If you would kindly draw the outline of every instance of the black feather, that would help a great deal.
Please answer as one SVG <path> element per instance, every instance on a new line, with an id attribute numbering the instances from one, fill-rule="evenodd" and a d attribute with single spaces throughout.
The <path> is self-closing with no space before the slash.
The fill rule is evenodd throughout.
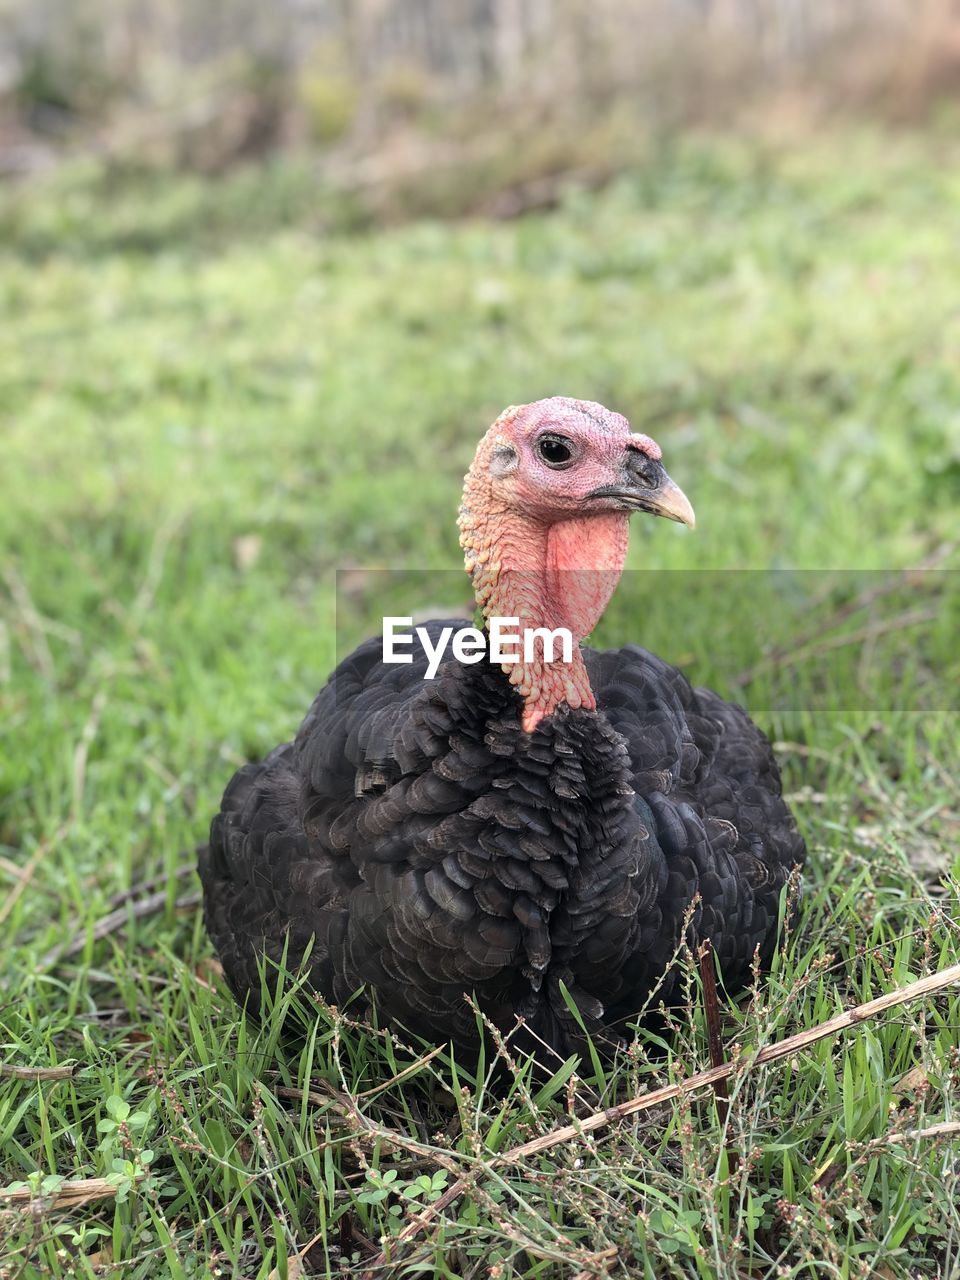
<path id="1" fill-rule="evenodd" d="M 309 949 L 309 981 L 327 998 L 339 1004 L 364 985 L 380 1013 L 425 1037 L 471 1047 L 478 1032 L 463 995 L 473 992 L 487 1016 L 509 1032 L 518 1014 L 561 1056 L 581 1045 L 582 1033 L 563 996 L 561 982 L 593 1033 L 635 1014 L 658 981 L 658 999 L 671 1000 L 678 980 L 669 967 L 690 902 L 699 897 L 693 925 L 711 939 L 730 988 L 747 980 L 755 953 L 768 960 L 776 943 L 780 896 L 791 870 L 804 860 L 804 845 L 781 794 L 778 770 L 768 741 L 741 709 L 689 684 L 681 673 L 637 646 L 601 653 L 583 650 L 598 711 L 559 709 L 528 735 L 520 729 L 520 699 L 497 668 L 446 661 L 434 681 L 424 682 L 425 658 L 386 668 L 379 638 L 362 645 L 342 663 L 314 702 L 295 740 L 236 773 L 227 788 L 200 864 L 206 922 L 234 994 L 257 1003 L 260 957 L 293 965 Z M 427 624 L 433 642 L 446 621 Z"/>

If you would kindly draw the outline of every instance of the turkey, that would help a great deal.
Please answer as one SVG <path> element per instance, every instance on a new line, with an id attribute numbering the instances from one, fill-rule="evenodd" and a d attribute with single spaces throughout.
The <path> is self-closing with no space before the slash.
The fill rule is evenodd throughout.
<path id="1" fill-rule="evenodd" d="M 480 442 L 466 478 L 459 518 L 460 542 L 489 640 L 494 619 L 506 621 L 518 642 L 508 655 L 440 645 L 465 619 L 432 621 L 397 649 L 407 660 L 386 662 L 381 635 L 362 644 L 335 669 L 292 741 L 238 771 L 228 785 L 200 860 L 206 925 L 235 998 L 256 1013 L 265 973 L 305 966 L 308 984 L 332 1004 L 364 1008 L 428 1041 L 473 1051 L 480 1037 L 477 1008 L 495 1028 L 544 1057 L 583 1050 L 583 1028 L 606 1044 L 616 1043 L 649 1000 L 671 1002 L 679 980 L 675 957 L 683 932 L 712 944 L 728 990 L 743 984 L 776 947 L 782 888 L 806 855 L 767 739 L 743 711 L 636 644 L 600 652 L 579 643 L 594 629 L 623 570 L 630 514 L 643 511 L 694 526 L 693 507 L 664 470 L 659 446 L 602 405 L 559 397 L 505 410 Z"/>

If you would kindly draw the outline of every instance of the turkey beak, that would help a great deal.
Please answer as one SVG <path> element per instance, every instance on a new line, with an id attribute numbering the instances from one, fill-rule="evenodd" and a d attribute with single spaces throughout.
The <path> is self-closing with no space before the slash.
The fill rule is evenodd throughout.
<path id="1" fill-rule="evenodd" d="M 684 524 L 691 528 L 695 527 L 695 515 L 691 504 L 679 486 L 669 477 L 659 460 L 653 460 L 643 454 L 631 451 L 627 457 L 620 484 L 596 491 L 594 496 L 614 497 L 625 510 L 648 512 Z"/>
<path id="2" fill-rule="evenodd" d="M 691 504 L 681 489 L 670 478 L 659 461 L 640 451 L 630 449 L 615 484 L 601 486 L 587 495 L 588 499 L 614 500 L 618 511 L 641 511 L 660 516 L 686 525 L 692 529 L 695 525 L 695 515 Z"/>
<path id="3" fill-rule="evenodd" d="M 652 513 L 683 524 L 692 529 L 695 525 L 695 514 L 692 505 L 682 490 L 666 473 L 662 471 L 662 478 L 655 489 L 645 491 L 643 508 Z"/>

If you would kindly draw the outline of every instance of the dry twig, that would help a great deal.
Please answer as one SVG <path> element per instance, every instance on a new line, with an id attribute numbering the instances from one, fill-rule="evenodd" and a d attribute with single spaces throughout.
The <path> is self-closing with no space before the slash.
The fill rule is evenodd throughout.
<path id="1" fill-rule="evenodd" d="M 164 889 L 151 894 L 139 901 L 127 903 L 108 914 L 95 923 L 91 932 L 92 940 L 98 941 L 122 928 L 133 919 L 141 919 L 162 910 L 167 902 L 167 891 Z M 38 969 L 44 970 L 61 960 L 71 957 L 83 949 L 87 940 L 87 931 L 83 929 L 77 932 L 69 941 L 51 948 L 38 962 Z M 198 906 L 201 900 L 200 892 L 195 892 L 176 899 L 173 905 L 175 910 L 189 909 Z"/>
<path id="2" fill-rule="evenodd" d="M 703 990 L 704 1008 L 711 1064 L 715 1068 L 724 1065 L 725 1059 L 721 1034 L 719 1003 L 717 993 L 716 980 L 712 946 L 709 940 L 705 940 L 699 948 L 698 957 Z M 713 1086 L 717 1104 L 717 1112 L 721 1127 L 725 1128 L 729 1110 L 729 1100 L 726 1078 L 717 1081 Z"/>
<path id="3" fill-rule="evenodd" d="M 25 1067 L 8 1064 L 0 1063 L 0 1077 L 12 1078 L 32 1082 L 48 1080 L 58 1080 L 72 1078 L 77 1069 L 76 1064 L 67 1064 L 55 1067 Z"/>
<path id="4" fill-rule="evenodd" d="M 59 828 L 57 832 L 40 843 L 18 874 L 18 877 L 0 908 L 0 925 L 2 925 L 11 913 L 15 904 L 29 884 L 41 860 L 53 845 L 61 840 L 72 824 L 72 820 Z"/>
<path id="5" fill-rule="evenodd" d="M 904 570 L 868 587 L 837 608 L 827 618 L 818 620 L 815 626 L 793 638 L 790 648 L 778 647 L 771 650 L 750 667 L 740 672 L 731 682 L 734 687 L 743 687 L 763 671 L 783 665 L 792 665 L 824 649 L 833 649 L 871 639 L 876 635 L 929 621 L 939 613 L 936 609 L 908 611 L 878 624 L 861 628 L 857 631 L 823 640 L 824 632 L 866 609 L 871 605 L 901 589 L 917 587 L 928 573 L 938 568 L 960 548 L 960 542 L 945 543 L 913 568 Z"/>
<path id="6" fill-rule="evenodd" d="M 705 1088 L 755 1067 L 787 1058 L 826 1038 L 837 1035 L 897 1006 L 938 992 L 960 980 L 960 963 L 850 1009 L 820 1024 L 762 1048 L 754 1055 L 705 1070 L 680 1082 L 651 1090 L 615 1106 L 596 1112 L 580 1121 L 560 1128 L 511 1149 L 492 1162 L 490 1167 L 511 1164 L 554 1148 L 680 1096 Z M 391 1249 L 410 1241 L 465 1193 L 472 1176 L 467 1174 L 456 1182 L 436 1201 L 411 1220 L 391 1242 Z M 382 1251 L 365 1272 L 365 1280 L 373 1280 L 388 1259 Z"/>
<path id="7" fill-rule="evenodd" d="M 170 873 L 165 872 L 116 893 L 108 900 L 111 908 L 116 908 L 124 903 L 156 890 L 160 887 L 166 885 L 171 877 L 175 879 L 182 879 L 196 872 L 196 856 L 204 846 L 198 846 L 193 859 L 178 866 Z"/>
<path id="8" fill-rule="evenodd" d="M 879 1140 L 888 1144 L 900 1144 L 912 1141 L 927 1140 L 937 1140 L 960 1135 L 960 1121 L 943 1121 L 924 1128 L 901 1131 L 892 1133 Z"/>
<path id="9" fill-rule="evenodd" d="M 868 624 L 854 631 L 827 637 L 789 651 L 782 650 L 772 654 L 736 676 L 730 683 L 735 687 L 742 687 L 752 681 L 760 672 L 772 668 L 795 666 L 809 658 L 837 649 L 859 644 L 881 635 L 935 621 L 942 614 L 939 605 L 908 610 L 880 622 Z"/>
<path id="10" fill-rule="evenodd" d="M 119 1189 L 115 1183 L 103 1178 L 65 1180 L 60 1186 L 46 1194 L 23 1188 L 0 1187 L 0 1198 L 13 1206 L 27 1207 L 36 1214 L 49 1211 L 75 1209 L 94 1201 L 113 1198 Z"/>
<path id="11" fill-rule="evenodd" d="M 55 683 L 56 675 L 54 661 L 45 635 L 45 621 L 36 608 L 26 584 L 12 563 L 8 563 L 1 571 L 11 598 L 19 613 L 19 617 L 29 641 L 29 652 L 25 651 L 25 655 L 37 673 L 51 685 Z"/>

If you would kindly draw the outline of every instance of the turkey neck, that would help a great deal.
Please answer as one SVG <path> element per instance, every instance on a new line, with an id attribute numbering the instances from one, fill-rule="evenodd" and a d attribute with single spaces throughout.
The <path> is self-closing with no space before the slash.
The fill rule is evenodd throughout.
<path id="1" fill-rule="evenodd" d="M 502 666 L 506 676 L 523 698 L 522 728 L 529 733 L 561 704 L 591 710 L 597 707 L 579 645 L 597 624 L 622 573 L 628 542 L 628 515 L 605 513 L 548 523 L 483 501 L 469 474 L 459 521 L 465 565 L 472 579 L 476 601 L 484 617 L 518 618 L 521 636 L 530 628 L 568 628 L 575 642 L 571 662 L 563 662 L 560 644 L 555 645 L 553 662 L 544 661 L 542 644 L 538 641 L 531 662 L 520 661 Z"/>

